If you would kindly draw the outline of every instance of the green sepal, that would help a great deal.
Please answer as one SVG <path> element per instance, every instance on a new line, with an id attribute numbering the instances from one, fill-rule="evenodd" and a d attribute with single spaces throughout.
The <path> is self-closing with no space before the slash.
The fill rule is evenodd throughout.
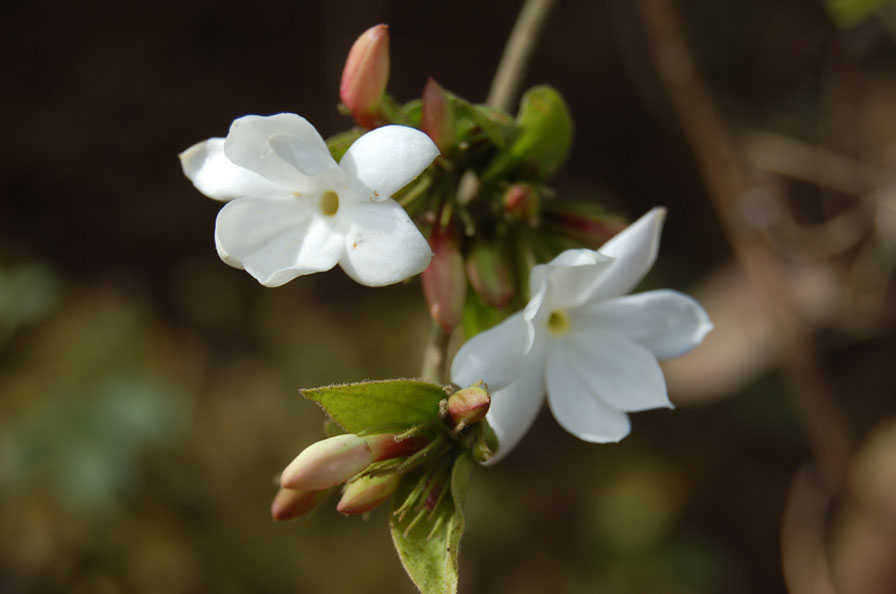
<path id="1" fill-rule="evenodd" d="M 373 427 L 406 427 L 432 422 L 438 419 L 439 403 L 446 395 L 440 386 L 417 380 L 397 379 L 333 385 L 301 390 L 302 396 L 318 403 L 333 420 L 347 432 L 358 433 Z"/>
<path id="2" fill-rule="evenodd" d="M 326 144 L 333 159 L 338 162 L 343 157 L 345 153 L 352 144 L 366 132 L 360 128 L 353 128 L 349 130 L 332 136 L 326 140 Z"/>
<path id="3" fill-rule="evenodd" d="M 825 6 L 833 21 L 840 27 L 849 27 L 864 21 L 886 5 L 891 4 L 893 0 L 825 0 Z"/>
<path id="4" fill-rule="evenodd" d="M 562 96 L 550 86 L 537 86 L 528 90 L 522 97 L 517 122 L 522 130 L 509 149 L 510 156 L 514 162 L 526 162 L 533 168 L 536 179 L 544 180 L 553 175 L 566 159 L 572 142 L 573 126 L 568 108 Z"/>
<path id="5" fill-rule="evenodd" d="M 455 95 L 449 93 L 449 98 L 453 103 L 458 123 L 457 128 L 457 138 L 469 139 L 471 130 L 479 129 L 499 150 L 505 148 L 508 144 L 518 133 L 518 126 L 511 116 L 500 110 L 484 105 L 479 104 L 475 105 Z"/>
<path id="6" fill-rule="evenodd" d="M 457 592 L 459 547 L 465 524 L 463 505 L 473 469 L 473 458 L 468 450 L 456 457 L 451 471 L 450 482 L 450 497 L 443 497 L 432 512 L 425 510 L 408 513 L 397 513 L 420 482 L 421 476 L 418 472 L 405 477 L 392 500 L 393 515 L 390 522 L 392 538 L 400 559 L 408 575 L 422 594 L 453 594 Z M 419 516 L 424 513 L 422 522 Z"/>
<path id="7" fill-rule="evenodd" d="M 474 459 L 478 462 L 482 463 L 493 457 L 497 450 L 499 445 L 497 436 L 485 418 L 477 424 L 473 443 L 472 452 Z"/>

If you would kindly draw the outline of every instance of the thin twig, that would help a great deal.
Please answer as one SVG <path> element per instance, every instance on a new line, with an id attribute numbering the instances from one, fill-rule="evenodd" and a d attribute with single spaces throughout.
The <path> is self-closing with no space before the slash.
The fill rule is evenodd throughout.
<path id="1" fill-rule="evenodd" d="M 728 240 L 741 266 L 756 285 L 772 311 L 777 311 L 779 316 L 791 317 L 798 314 L 798 306 L 788 292 L 787 273 L 779 260 L 757 237 L 757 232 L 739 216 L 741 200 L 752 190 L 751 182 L 756 176 L 739 152 L 698 73 L 684 37 L 676 2 L 672 0 L 640 0 L 639 6 L 658 72 L 666 87 L 686 137 L 694 153 L 714 206 Z M 808 334 L 802 331 L 785 349 L 782 362 L 802 419 L 817 468 L 831 492 L 837 492 L 842 486 L 849 458 L 849 441 L 848 434 Z"/>
<path id="2" fill-rule="evenodd" d="M 446 383 L 444 373 L 448 346 L 450 339 L 450 334 L 445 333 L 437 322 L 431 321 L 429 333 L 423 356 L 420 376 L 422 380 L 441 385 Z"/>
<path id="3" fill-rule="evenodd" d="M 486 102 L 489 106 L 509 111 L 521 83 L 526 66 L 535 47 L 537 40 L 555 0 L 526 0 L 519 14 L 506 46 L 492 83 Z"/>

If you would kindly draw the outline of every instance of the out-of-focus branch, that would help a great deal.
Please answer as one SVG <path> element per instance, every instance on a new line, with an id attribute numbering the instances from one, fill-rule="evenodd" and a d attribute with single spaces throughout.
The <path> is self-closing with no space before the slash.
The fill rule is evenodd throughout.
<path id="1" fill-rule="evenodd" d="M 658 73 L 666 87 L 685 135 L 693 151 L 718 217 L 736 257 L 768 309 L 785 322 L 801 313 L 788 290 L 787 272 L 775 255 L 761 240 L 758 233 L 741 215 L 742 201 L 753 189 L 753 180 L 757 177 L 739 152 L 699 75 L 683 34 L 677 3 L 672 0 L 642 0 L 638 3 Z M 828 489 L 835 493 L 842 486 L 849 457 L 849 439 L 832 394 L 824 377 L 808 332 L 797 332 L 783 349 L 782 362 L 807 433 L 815 463 Z"/>

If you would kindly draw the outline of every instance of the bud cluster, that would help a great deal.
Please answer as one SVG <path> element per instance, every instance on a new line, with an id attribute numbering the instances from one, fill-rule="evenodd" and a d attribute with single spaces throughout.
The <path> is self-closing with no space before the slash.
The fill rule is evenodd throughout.
<path id="1" fill-rule="evenodd" d="M 567 212 L 545 183 L 564 163 L 572 140 L 572 122 L 564 99 L 552 87 L 535 87 L 524 94 L 516 117 L 490 106 L 473 104 L 443 88 L 434 78 L 427 79 L 420 98 L 401 105 L 386 92 L 390 68 L 388 26 L 381 24 L 366 30 L 352 46 L 343 71 L 340 94 L 344 109 L 363 130 L 390 123 L 415 127 L 429 135 L 442 153 L 424 173 L 394 196 L 428 236 L 434 257 L 423 275 L 424 294 L 433 320 L 448 334 L 462 323 L 467 334 L 473 334 L 505 317 L 507 312 L 521 307 L 526 300 L 528 269 L 538 261 L 545 261 L 570 244 L 599 245 L 622 227 L 603 212 L 582 210 Z M 339 153 L 346 135 L 331 138 L 331 151 Z"/>
<path id="2" fill-rule="evenodd" d="M 334 488 L 345 485 L 336 510 L 347 515 L 365 514 L 391 498 L 405 474 L 422 468 L 430 483 L 424 502 L 437 497 L 445 484 L 436 477 L 461 449 L 470 449 L 480 459 L 487 458 L 493 448 L 481 444 L 486 426 L 480 423 L 488 411 L 490 400 L 485 383 L 477 382 L 472 386 L 452 393 L 442 401 L 440 418 L 431 423 L 412 427 L 402 433 L 340 434 L 314 443 L 303 450 L 286 466 L 280 477 L 280 488 L 272 503 L 271 512 L 274 520 L 287 520 L 306 515 L 324 501 Z"/>

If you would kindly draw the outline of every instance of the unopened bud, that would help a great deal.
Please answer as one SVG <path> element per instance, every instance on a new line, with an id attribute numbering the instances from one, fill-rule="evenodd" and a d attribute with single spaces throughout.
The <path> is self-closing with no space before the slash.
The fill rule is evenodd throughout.
<path id="1" fill-rule="evenodd" d="M 503 308 L 513 296 L 514 290 L 510 276 L 510 271 L 499 250 L 488 244 L 481 242 L 474 246 L 467 259 L 466 264 L 467 275 L 473 288 L 486 304 L 492 307 Z"/>
<path id="2" fill-rule="evenodd" d="M 537 221 L 539 205 L 539 197 L 534 187 L 528 184 L 521 183 L 517 183 L 510 186 L 505 192 L 502 198 L 502 202 L 505 214 L 511 220 L 525 220 L 531 222 Z"/>
<path id="3" fill-rule="evenodd" d="M 326 496 L 327 491 L 312 491 L 287 489 L 281 488 L 275 496 L 271 506 L 271 514 L 274 520 L 280 521 L 297 518 L 306 514 L 315 508 L 320 501 Z"/>
<path id="4" fill-rule="evenodd" d="M 322 490 L 342 483 L 369 466 L 374 460 L 370 447 L 364 439 L 354 434 L 343 434 L 319 441 L 304 449 L 286 468 L 281 475 L 281 486 L 288 489 L 305 490 Z"/>
<path id="5" fill-rule="evenodd" d="M 457 391 L 450 395 L 448 399 L 447 409 L 450 417 L 455 424 L 465 426 L 480 422 L 486 415 L 490 406 L 490 397 L 487 390 L 487 385 L 482 382 L 477 382 L 470 386 Z"/>
<path id="6" fill-rule="evenodd" d="M 350 51 L 343 70 L 340 88 L 340 98 L 360 126 L 367 128 L 375 128 L 380 104 L 388 80 L 390 63 L 388 25 L 380 24 L 365 31 L 355 42 Z"/>
<path id="7" fill-rule="evenodd" d="M 466 292 L 466 279 L 463 262 L 454 233 L 450 230 L 435 229 L 428 240 L 434 254 L 429 266 L 422 272 L 422 281 L 424 293 L 433 320 L 437 322 L 447 335 L 460 323 Z"/>
<path id="8" fill-rule="evenodd" d="M 414 453 L 419 450 L 427 444 L 429 440 L 421 435 L 413 435 L 400 440 L 395 440 L 396 434 L 392 433 L 385 433 L 366 436 L 362 437 L 365 441 L 370 449 L 373 457 L 373 461 L 379 461 L 399 457 L 405 457 Z"/>
<path id="9" fill-rule="evenodd" d="M 422 107 L 420 128 L 435 142 L 441 152 L 445 153 L 455 143 L 455 118 L 453 106 L 446 92 L 434 79 L 429 78 L 424 88 L 422 96 Z"/>
<path id="10" fill-rule="evenodd" d="M 559 201 L 553 201 L 546 204 L 544 212 L 544 225 L 547 230 L 558 233 L 575 240 L 590 248 L 597 249 L 609 239 L 625 228 L 627 223 L 620 217 L 602 211 L 588 204 L 572 203 L 566 203 Z"/>
<path id="11" fill-rule="evenodd" d="M 361 514 L 370 511 L 384 502 L 393 494 L 398 487 L 403 475 L 396 473 L 382 476 L 360 477 L 348 484 L 337 506 L 337 510 L 344 514 Z"/>

